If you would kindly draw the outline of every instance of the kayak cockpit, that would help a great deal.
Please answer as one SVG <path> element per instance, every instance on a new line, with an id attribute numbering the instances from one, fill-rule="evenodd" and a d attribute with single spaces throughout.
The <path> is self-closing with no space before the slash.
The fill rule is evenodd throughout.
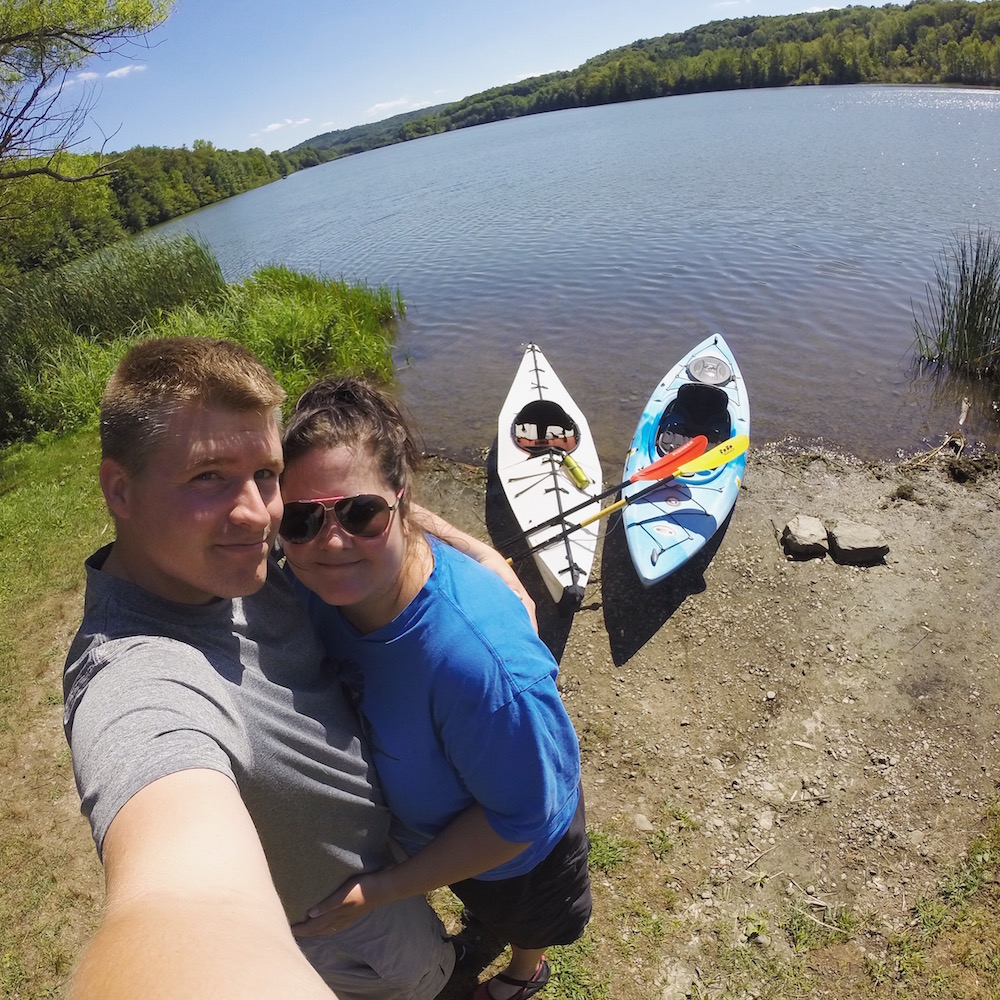
<path id="1" fill-rule="evenodd" d="M 514 419 L 511 433 L 517 447 L 527 452 L 532 453 L 554 448 L 566 453 L 572 452 L 577 447 L 579 436 L 577 424 L 560 405 L 550 400 L 533 400 L 520 409 Z"/>
<path id="2" fill-rule="evenodd" d="M 732 425 L 729 410 L 729 397 L 725 391 L 714 386 L 692 382 L 681 385 L 676 396 L 665 409 L 656 434 L 656 451 L 661 455 L 699 435 L 706 435 L 710 447 L 732 437 Z"/>

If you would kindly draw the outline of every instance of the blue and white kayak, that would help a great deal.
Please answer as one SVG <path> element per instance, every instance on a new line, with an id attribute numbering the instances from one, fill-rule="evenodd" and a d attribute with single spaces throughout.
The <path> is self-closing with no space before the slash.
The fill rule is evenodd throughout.
<path id="1" fill-rule="evenodd" d="M 744 380 L 732 352 L 722 336 L 716 334 L 694 347 L 665 375 L 651 395 L 638 422 L 624 466 L 623 481 L 696 435 L 706 435 L 709 449 L 737 435 L 750 435 L 750 407 Z M 723 466 L 672 479 L 631 502 L 629 498 L 649 488 L 649 483 L 641 481 L 624 485 L 621 496 L 627 502 L 621 514 L 630 557 L 641 581 L 646 587 L 661 581 L 700 550 L 729 516 L 735 504 L 746 467 L 745 450 Z"/>
<path id="2" fill-rule="evenodd" d="M 528 344 L 498 417 L 497 474 L 511 509 L 547 589 L 562 612 L 573 612 L 580 606 L 593 564 L 600 526 L 597 522 L 576 527 L 599 510 L 602 473 L 597 450 L 586 418 L 536 345 Z"/>

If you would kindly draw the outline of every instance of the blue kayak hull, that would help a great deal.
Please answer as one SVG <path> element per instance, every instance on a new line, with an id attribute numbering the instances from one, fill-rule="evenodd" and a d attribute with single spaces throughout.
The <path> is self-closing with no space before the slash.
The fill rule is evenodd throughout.
<path id="1" fill-rule="evenodd" d="M 750 433 L 750 408 L 743 377 L 731 350 L 721 335 L 714 335 L 695 346 L 665 375 L 651 395 L 638 422 L 624 466 L 623 481 L 663 456 L 666 452 L 701 432 L 707 435 L 709 448 L 731 437 Z M 626 504 L 622 517 L 630 557 L 641 582 L 649 587 L 670 575 L 704 547 L 732 512 L 746 469 L 746 452 L 722 466 L 686 477 L 667 480 L 662 487 Z M 627 500 L 650 486 L 650 481 L 640 480 L 623 488 L 622 497 Z"/>

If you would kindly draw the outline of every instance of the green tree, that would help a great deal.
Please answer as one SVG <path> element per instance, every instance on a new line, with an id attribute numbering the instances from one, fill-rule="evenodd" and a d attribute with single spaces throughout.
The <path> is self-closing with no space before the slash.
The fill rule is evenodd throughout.
<path id="1" fill-rule="evenodd" d="M 60 171 L 59 155 L 74 146 L 91 108 L 91 96 L 84 96 L 78 104 L 65 104 L 60 97 L 69 72 L 78 69 L 94 56 L 107 56 L 140 39 L 169 15 L 172 0 L 0 0 L 0 183 L 40 174 L 66 181 L 88 179 L 101 171 L 101 162 L 85 178 Z"/>
<path id="2" fill-rule="evenodd" d="M 46 175 L 30 175 L 15 183 L 0 187 L 3 198 L 0 211 L 7 223 L 0 226 L 0 285 L 17 273 L 37 268 L 49 268 L 103 246 L 121 237 L 123 232 L 116 218 L 117 202 L 106 177 L 100 177 L 87 184 L 63 184 Z M 60 172 L 89 173 L 96 169 L 98 157 L 63 154 L 57 162 Z"/>

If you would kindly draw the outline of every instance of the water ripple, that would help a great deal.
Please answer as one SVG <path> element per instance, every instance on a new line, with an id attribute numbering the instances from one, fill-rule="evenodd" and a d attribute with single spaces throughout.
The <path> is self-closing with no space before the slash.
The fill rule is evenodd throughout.
<path id="1" fill-rule="evenodd" d="M 708 94 L 541 115 L 437 136 L 332 162 L 160 228 L 194 230 L 211 242 L 230 280 L 270 262 L 401 289 L 409 311 L 397 350 L 405 400 L 421 420 L 429 446 L 456 454 L 477 453 L 493 439 L 494 421 L 525 340 L 539 341 L 571 392 L 583 400 L 608 469 L 618 468 L 641 404 L 662 374 L 694 341 L 720 330 L 735 348 L 751 389 L 755 438 L 821 438 L 867 456 L 888 457 L 954 431 L 962 394 L 974 398 L 968 433 L 1000 445 L 989 396 L 980 386 L 912 379 L 913 305 L 921 306 L 941 252 L 956 233 L 1000 223 L 1000 93 L 936 88 L 852 87 Z"/>

